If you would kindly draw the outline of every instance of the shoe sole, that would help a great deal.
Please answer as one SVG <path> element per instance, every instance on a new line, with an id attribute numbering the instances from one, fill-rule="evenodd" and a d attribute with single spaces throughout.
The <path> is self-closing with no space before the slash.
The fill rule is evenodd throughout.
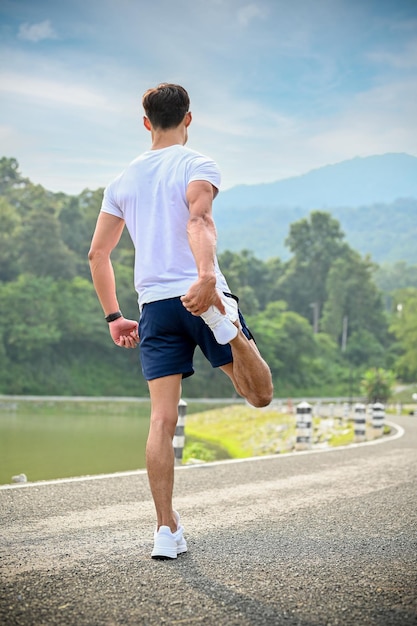
<path id="1" fill-rule="evenodd" d="M 162 555 L 152 555 L 151 558 L 155 560 L 174 560 L 178 557 L 176 556 L 174 557 Z"/>
<path id="2" fill-rule="evenodd" d="M 171 548 L 167 546 L 154 547 L 154 548 L 151 554 L 151 558 L 161 560 L 171 560 L 176 559 L 179 555 L 187 552 L 187 546 L 185 540 L 182 545 L 179 545 L 175 548 Z"/>
<path id="3" fill-rule="evenodd" d="M 151 554 L 151 558 L 156 560 L 157 561 L 173 561 L 179 556 L 182 554 L 186 554 L 188 548 L 184 548 L 186 549 L 183 549 L 174 556 L 169 556 L 166 554 Z"/>

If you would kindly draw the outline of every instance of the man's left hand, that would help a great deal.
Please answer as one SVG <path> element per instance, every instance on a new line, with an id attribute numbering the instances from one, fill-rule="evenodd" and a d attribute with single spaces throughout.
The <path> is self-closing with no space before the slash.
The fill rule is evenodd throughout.
<path id="1" fill-rule="evenodd" d="M 128 348 L 135 348 L 139 342 L 138 327 L 138 322 L 133 320 L 125 319 L 124 317 L 120 317 L 109 324 L 109 331 L 114 343 L 120 347 Z"/>

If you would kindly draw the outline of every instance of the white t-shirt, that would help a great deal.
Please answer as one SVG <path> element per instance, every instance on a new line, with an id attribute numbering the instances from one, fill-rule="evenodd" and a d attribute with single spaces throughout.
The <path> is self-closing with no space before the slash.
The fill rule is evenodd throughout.
<path id="1" fill-rule="evenodd" d="M 220 184 L 220 172 L 215 162 L 204 156 L 181 145 L 176 144 L 163 149 L 147 151 L 134 160 L 105 190 L 101 210 L 124 219 L 135 248 L 135 283 L 140 309 L 146 303 L 183 295 L 198 276 L 195 260 L 189 245 L 186 231 L 189 213 L 186 197 L 187 187 L 190 182 L 198 180 L 208 181 L 218 189 Z M 224 291 L 229 291 L 225 278 L 221 273 L 216 258 L 215 263 L 217 279 L 217 287 Z"/>

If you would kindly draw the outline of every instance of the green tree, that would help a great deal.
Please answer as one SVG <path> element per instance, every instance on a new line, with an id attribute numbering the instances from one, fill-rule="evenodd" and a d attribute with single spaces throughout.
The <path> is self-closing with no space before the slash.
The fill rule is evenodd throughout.
<path id="1" fill-rule="evenodd" d="M 287 265 L 281 261 L 279 257 L 274 257 L 267 260 L 265 264 L 266 272 L 268 279 L 268 283 L 265 289 L 265 297 L 264 295 L 265 305 L 271 302 L 279 301 L 284 299 L 281 284 L 284 275 L 287 267 Z"/>
<path id="2" fill-rule="evenodd" d="M 20 275 L 17 281 L 1 284 L 0 313 L 1 323 L 0 330 L 5 351 L 11 361 L 26 361 L 32 359 L 39 351 L 46 351 L 60 341 L 62 333 L 55 306 L 55 285 L 53 279 L 49 277 L 36 277 L 28 275 Z"/>
<path id="3" fill-rule="evenodd" d="M 90 271 L 87 257 L 92 235 L 92 227 L 85 210 L 81 205 L 80 198 L 72 196 L 65 198 L 62 208 L 59 213 L 59 230 L 62 241 L 71 252 L 75 253 L 74 260 L 77 274 L 86 278 L 90 278 Z"/>
<path id="4" fill-rule="evenodd" d="M 403 380 L 410 381 L 415 381 L 417 377 L 417 288 L 410 288 L 395 291 L 394 310 L 391 321 L 390 328 L 399 343 L 402 353 L 399 357 L 396 364 L 396 369 L 398 374 Z"/>
<path id="5" fill-rule="evenodd" d="M 260 305 L 253 288 L 249 286 L 245 286 L 238 289 L 239 301 L 239 308 L 243 311 L 245 316 L 248 315 L 256 315 L 260 309 Z"/>
<path id="6" fill-rule="evenodd" d="M 398 290 L 410 287 L 414 287 L 417 288 L 417 265 L 407 265 L 407 263 L 403 261 L 398 261 L 392 264 L 383 264 L 375 268 L 374 275 L 374 279 L 375 283 L 380 290 L 388 294 Z"/>
<path id="7" fill-rule="evenodd" d="M 21 223 L 20 217 L 4 197 L 0 197 L 0 221 L 1 225 L 0 236 L 0 281 L 10 281 L 17 277 L 19 270 L 19 253 L 17 244 L 17 240 Z"/>
<path id="8" fill-rule="evenodd" d="M 103 313 L 91 282 L 84 278 L 76 276 L 71 280 L 63 280 L 55 281 L 52 295 L 54 311 L 59 321 L 59 327 L 62 334 L 61 339 L 62 345 L 65 344 L 65 351 L 76 352 L 80 355 L 89 351 L 94 348 L 100 351 L 102 346 L 111 346 L 111 342 L 107 342 L 108 338 L 108 327 L 103 321 Z"/>
<path id="9" fill-rule="evenodd" d="M 358 253 L 350 250 L 342 258 L 335 260 L 329 271 L 326 286 L 328 297 L 324 307 L 322 319 L 322 327 L 338 344 L 343 344 L 343 331 L 344 319 L 347 326 L 347 345 L 354 333 L 367 332 L 375 337 L 379 344 L 383 345 L 387 338 L 387 321 L 384 314 L 381 294 L 376 287 L 373 281 L 373 265 L 369 258 L 362 259 Z"/>
<path id="10" fill-rule="evenodd" d="M 311 327 L 305 319 L 296 313 L 286 310 L 286 303 L 282 302 L 269 303 L 264 311 L 252 318 L 248 318 L 249 326 L 253 332 L 260 350 L 270 367 L 276 387 L 276 393 L 280 389 L 300 387 L 309 383 L 311 377 L 310 362 L 315 356 L 315 343 Z"/>
<path id="11" fill-rule="evenodd" d="M 356 387 L 356 380 L 353 379 L 353 374 L 342 357 L 339 347 L 333 339 L 326 333 L 320 332 L 313 335 L 316 346 L 314 358 L 310 360 L 309 365 L 310 377 L 309 386 L 305 393 L 307 395 L 320 395 L 324 396 L 351 395 Z"/>
<path id="12" fill-rule="evenodd" d="M 231 291 L 240 297 L 245 299 L 245 304 L 242 303 L 242 309 L 246 311 L 256 312 L 256 307 L 262 311 L 270 300 L 268 289 L 270 285 L 270 275 L 267 264 L 255 257 L 251 251 L 244 250 L 239 253 L 235 253 L 227 251 L 219 255 L 219 263 L 221 268 L 227 279 Z"/>
<path id="13" fill-rule="evenodd" d="M 365 329 L 360 329 L 353 332 L 349 338 L 344 355 L 347 360 L 355 367 L 368 366 L 378 367 L 385 364 L 388 355 L 386 349 L 370 331 Z"/>
<path id="14" fill-rule="evenodd" d="M 374 368 L 367 371 L 362 379 L 361 389 L 369 402 L 379 402 L 384 403 L 388 401 L 392 394 L 393 386 L 395 382 L 395 373 L 379 368 Z"/>
<path id="15" fill-rule="evenodd" d="M 385 309 L 388 313 L 392 310 L 394 299 L 394 292 L 400 289 L 405 289 L 409 287 L 417 288 L 417 265 L 408 265 L 403 261 L 399 261 L 390 265 L 386 263 L 376 267 L 374 274 L 374 280 L 376 285 L 384 294 Z"/>
<path id="16" fill-rule="evenodd" d="M 86 226 L 86 231 L 88 234 L 88 241 L 90 241 L 93 234 L 98 215 L 101 207 L 103 195 L 103 188 L 99 188 L 96 190 L 85 189 L 78 197 L 79 208 L 83 215 Z"/>
<path id="17" fill-rule="evenodd" d="M 315 307 L 319 317 L 327 297 L 326 283 L 328 274 L 333 263 L 347 253 L 348 247 L 344 241 L 344 235 L 337 220 L 332 217 L 329 213 L 321 211 L 312 211 L 309 216 L 291 224 L 289 234 L 286 240 L 286 244 L 290 249 L 294 256 L 288 264 L 284 275 L 279 285 L 282 292 L 282 296 L 287 302 L 290 308 L 308 319 L 312 319 L 314 307 Z"/>
<path id="18" fill-rule="evenodd" d="M 62 278 L 72 279 L 76 272 L 76 259 L 74 253 L 62 242 L 59 222 L 53 210 L 44 209 L 32 213 L 25 220 L 20 233 L 20 262 L 22 272 L 29 273 L 39 276 L 50 276 L 57 279 Z"/>
<path id="19" fill-rule="evenodd" d="M 26 182 L 27 182 L 27 179 L 23 179 L 19 171 L 19 165 L 16 159 L 12 158 L 2 157 L 0 160 L 0 194 L 5 195 L 9 190 Z"/>
<path id="20" fill-rule="evenodd" d="M 88 231 L 86 224 L 86 220 L 77 197 L 72 196 L 67 198 L 59 214 L 60 231 L 63 242 L 73 251 L 82 256 L 86 257 L 88 250 L 88 241 L 92 233 Z"/>

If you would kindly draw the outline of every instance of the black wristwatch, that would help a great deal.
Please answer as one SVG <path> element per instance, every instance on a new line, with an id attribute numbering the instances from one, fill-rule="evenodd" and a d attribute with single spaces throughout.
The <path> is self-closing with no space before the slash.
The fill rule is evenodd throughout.
<path id="1" fill-rule="evenodd" d="M 105 317 L 105 321 L 108 323 L 112 322 L 121 317 L 122 317 L 122 313 L 119 311 L 112 313 Z"/>

